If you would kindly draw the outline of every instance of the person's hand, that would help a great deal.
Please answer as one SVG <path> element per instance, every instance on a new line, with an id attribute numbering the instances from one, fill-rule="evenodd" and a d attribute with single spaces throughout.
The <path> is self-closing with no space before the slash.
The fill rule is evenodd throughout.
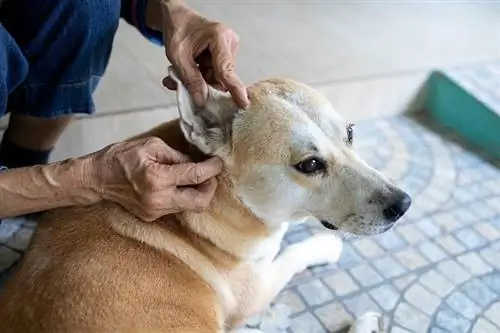
<path id="1" fill-rule="evenodd" d="M 215 157 L 200 163 L 194 163 L 186 156 L 166 145 L 160 138 L 148 138 L 113 144 L 90 156 L 93 172 L 97 180 L 96 190 L 104 199 L 116 202 L 143 220 L 152 221 L 167 214 L 183 211 L 199 211 L 205 209 L 211 201 L 217 186 L 215 176 L 221 171 L 222 165 L 221 160 Z"/>
<path id="2" fill-rule="evenodd" d="M 171 5 L 167 3 L 163 7 L 163 35 L 166 48 L 166 55 L 194 100 L 198 106 L 203 106 L 207 100 L 208 90 L 207 83 L 220 90 L 229 91 L 238 106 L 244 108 L 249 104 L 246 88 L 235 72 L 235 60 L 238 48 L 239 38 L 232 30 L 218 22 L 208 20 L 181 3 Z M 168 76 L 163 83 L 168 89 L 176 90 L 176 83 Z"/>

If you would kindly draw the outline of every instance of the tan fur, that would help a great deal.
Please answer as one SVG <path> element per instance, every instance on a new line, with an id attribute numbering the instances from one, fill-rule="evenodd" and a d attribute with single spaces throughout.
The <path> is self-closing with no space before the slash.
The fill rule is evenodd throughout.
<path id="1" fill-rule="evenodd" d="M 41 221 L 19 268 L 6 286 L 0 297 L 0 333 L 171 332 L 227 332 L 241 325 L 244 320 L 265 308 L 295 274 L 309 266 L 338 260 L 343 246 L 334 234 L 321 234 L 289 247 L 276 257 L 288 223 L 282 221 L 277 225 L 255 213 L 254 208 L 262 208 L 271 198 L 259 198 L 246 190 L 255 186 L 275 186 L 263 183 L 262 175 L 251 171 L 268 165 L 280 165 L 299 162 L 308 152 L 295 149 L 290 133 L 295 126 L 305 124 L 311 128 L 310 138 L 324 140 L 322 132 L 340 128 L 321 118 L 328 101 L 304 85 L 285 80 L 268 80 L 250 88 L 251 109 L 242 112 L 243 120 L 234 118 L 230 148 L 219 149 L 227 169 L 218 177 L 219 185 L 210 207 L 201 213 L 183 213 L 166 216 L 152 223 L 142 222 L 116 204 L 105 202 L 87 207 L 59 209 L 46 213 Z M 155 136 L 199 162 L 207 157 L 185 138 L 177 119 L 157 127 L 139 137 Z M 313 179 L 287 171 L 279 173 L 296 185 L 314 192 L 325 180 Z M 336 143 L 318 147 L 327 155 L 332 151 L 337 155 L 325 156 L 339 166 L 351 158 L 349 151 L 339 156 Z M 282 218 L 300 219 L 309 216 L 300 209 Z M 301 97 L 291 106 L 281 97 L 297 93 Z M 224 98 L 219 105 L 230 103 Z M 335 166 L 331 178 L 335 176 Z"/>
<path id="2" fill-rule="evenodd" d="M 241 263 L 237 253 L 244 253 L 258 239 L 267 237 L 267 230 L 254 216 L 231 196 L 227 185 L 222 178 L 212 205 L 202 214 L 182 214 L 167 216 L 153 223 L 143 223 L 113 203 L 105 203 L 83 208 L 60 209 L 46 214 L 39 223 L 36 233 L 19 269 L 6 286 L 0 298 L 0 332 L 165 332 L 219 332 L 226 321 L 231 325 L 237 325 L 246 315 L 237 314 L 223 319 L 219 302 L 210 287 L 192 270 L 168 252 L 177 250 L 193 252 L 187 255 L 200 256 L 209 265 L 220 271 L 226 281 L 231 274 L 232 289 L 241 294 L 245 294 L 247 267 L 234 268 Z M 171 121 L 139 137 L 157 136 L 167 141 L 172 147 L 199 159 L 201 154 L 184 140 L 177 121 Z M 168 251 L 160 251 L 144 244 L 162 244 Z M 209 239 L 227 248 L 227 252 L 215 246 Z M 128 226 L 134 229 L 127 232 L 122 231 Z M 197 265 L 204 265 L 198 257 Z M 129 238 L 119 234 L 128 234 Z M 209 269 L 205 266 L 199 270 Z M 234 301 L 232 307 L 238 306 Z"/>

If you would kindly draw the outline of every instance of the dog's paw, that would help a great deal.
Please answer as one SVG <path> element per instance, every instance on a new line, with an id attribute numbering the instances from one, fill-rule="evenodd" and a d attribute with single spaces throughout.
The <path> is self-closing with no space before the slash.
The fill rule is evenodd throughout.
<path id="1" fill-rule="evenodd" d="M 348 333 L 382 333 L 384 332 L 382 315 L 376 312 L 372 311 L 365 313 L 358 318 L 356 320 L 351 327 Z"/>
<path id="2" fill-rule="evenodd" d="M 336 235 L 329 233 L 315 235 L 297 244 L 301 247 L 297 252 L 306 262 L 308 266 L 313 266 L 327 264 L 337 263 L 341 255 L 343 247 L 342 240 Z"/>
<path id="3" fill-rule="evenodd" d="M 343 247 L 343 243 L 340 237 L 334 234 L 328 233 L 323 234 L 319 234 L 312 237 L 310 241 L 314 243 L 315 250 L 317 253 L 321 253 L 322 260 L 324 264 L 329 264 L 338 262 L 342 253 Z"/>

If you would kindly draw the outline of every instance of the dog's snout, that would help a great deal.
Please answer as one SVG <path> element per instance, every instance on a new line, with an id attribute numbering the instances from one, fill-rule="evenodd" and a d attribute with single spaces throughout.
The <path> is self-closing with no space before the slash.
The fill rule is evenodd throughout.
<path id="1" fill-rule="evenodd" d="M 404 192 L 400 192 L 390 201 L 388 205 L 383 211 L 383 215 L 385 219 L 389 222 L 395 222 L 401 218 L 406 212 L 409 208 L 412 202 L 411 198 L 408 194 Z"/>

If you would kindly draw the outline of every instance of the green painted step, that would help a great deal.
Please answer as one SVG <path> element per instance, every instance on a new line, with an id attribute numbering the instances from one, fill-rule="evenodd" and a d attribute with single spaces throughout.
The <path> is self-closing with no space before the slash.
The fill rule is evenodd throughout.
<path id="1" fill-rule="evenodd" d="M 485 65 L 442 71 L 435 71 L 431 74 L 427 83 L 424 109 L 434 118 L 445 126 L 450 128 L 462 136 L 472 144 L 479 147 L 492 156 L 500 159 L 500 62 Z"/>

